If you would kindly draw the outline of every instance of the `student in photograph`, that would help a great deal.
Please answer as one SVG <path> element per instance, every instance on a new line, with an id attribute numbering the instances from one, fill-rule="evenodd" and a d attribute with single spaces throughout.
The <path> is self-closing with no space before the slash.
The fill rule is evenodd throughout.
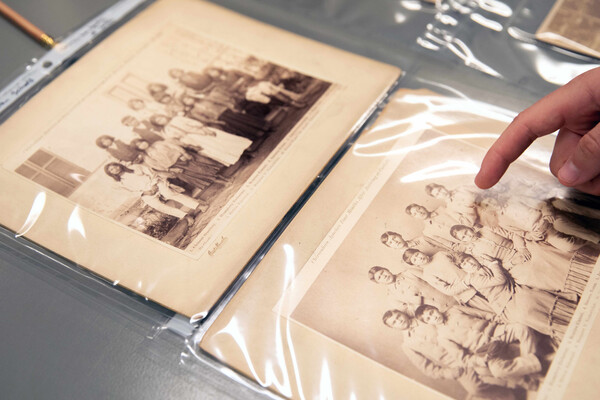
<path id="1" fill-rule="evenodd" d="M 415 318 L 422 322 L 436 327 L 437 343 L 441 346 L 460 346 L 470 357 L 469 361 L 472 367 L 476 369 L 480 375 L 491 375 L 497 378 L 517 381 L 531 374 L 535 374 L 541 371 L 542 365 L 536 354 L 537 343 L 538 339 L 536 333 L 530 328 L 524 325 L 515 323 L 504 324 L 469 314 L 454 308 L 443 312 L 434 306 L 425 304 L 415 310 Z M 502 348 L 512 344 L 519 344 L 519 355 L 507 358 L 505 354 L 497 354 Z M 506 346 L 498 345 L 500 342 Z"/>
<path id="2" fill-rule="evenodd" d="M 477 192 L 463 186 L 451 191 L 444 186 L 435 183 L 431 183 L 425 186 L 425 192 L 432 197 L 444 201 L 446 211 L 451 217 L 465 225 L 474 226 L 478 221 L 477 211 L 475 205 L 480 196 Z"/>
<path id="3" fill-rule="evenodd" d="M 380 239 L 383 244 L 390 248 L 394 249 L 405 250 L 408 248 L 412 248 L 417 249 L 428 255 L 432 255 L 440 251 L 444 251 L 450 249 L 452 246 L 451 242 L 438 240 L 425 236 L 421 236 L 405 241 L 401 234 L 393 231 L 387 231 L 381 235 Z"/>
<path id="4" fill-rule="evenodd" d="M 96 139 L 96 145 L 100 148 L 106 150 L 111 156 L 120 161 L 126 163 L 135 163 L 141 161 L 141 152 L 133 145 L 124 143 L 124 142 L 109 135 L 102 135 Z"/>
<path id="5" fill-rule="evenodd" d="M 194 211 L 201 205 L 198 201 L 175 190 L 165 181 L 161 179 L 147 167 L 140 165 L 134 165 L 127 167 L 118 163 L 110 163 L 105 165 L 104 169 L 105 173 L 121 185 L 121 187 L 131 192 L 139 194 L 140 198 L 145 204 L 158 211 L 175 217 L 179 219 L 187 217 L 189 213 Z M 188 208 L 187 212 L 179 208 L 167 205 L 160 199 L 172 200 Z"/>
<path id="6" fill-rule="evenodd" d="M 388 296 L 401 304 L 406 304 L 414 312 L 419 305 L 426 304 L 435 305 L 438 309 L 445 310 L 457 305 L 457 303 L 452 296 L 445 295 L 420 278 L 422 271 L 419 269 L 404 271 L 396 275 L 392 274 L 386 267 L 375 266 L 369 269 L 368 275 L 370 280 L 382 286 L 387 288 Z"/>
<path id="7" fill-rule="evenodd" d="M 171 118 L 164 115 L 156 115 L 151 118 L 151 122 L 162 130 L 163 135 L 183 146 L 188 146 L 197 149 L 198 153 L 210 158 L 226 166 L 230 166 L 238 162 L 243 153 L 251 146 L 252 141 L 246 138 L 231 134 L 216 128 L 209 127 L 194 119 L 178 116 Z"/>
<path id="8" fill-rule="evenodd" d="M 169 104 L 172 100 L 172 96 L 167 93 L 168 86 L 162 83 L 154 82 L 147 85 L 147 90 L 151 97 L 157 102 L 161 104 Z"/>
<path id="9" fill-rule="evenodd" d="M 137 139 L 132 142 L 139 150 L 143 152 L 143 163 L 159 174 L 178 179 L 195 188 L 204 189 L 215 182 L 228 186 L 231 182 L 217 173 L 215 169 L 208 168 L 203 164 L 195 162 L 192 156 L 182 147 L 170 140 L 164 140 L 156 142 L 151 145 L 143 140 Z"/>
<path id="10" fill-rule="evenodd" d="M 253 140 L 262 136 L 269 130 L 269 124 L 261 117 L 243 113 L 232 109 L 225 105 L 213 102 L 206 98 L 200 98 L 195 101 L 192 108 L 188 112 L 186 116 L 208 125 L 215 127 L 219 127 L 227 132 Z"/>
<path id="11" fill-rule="evenodd" d="M 504 321 L 511 323 L 519 323 L 527 326 L 545 335 L 552 337 L 556 342 L 560 343 L 576 307 L 575 303 L 548 292 L 516 284 L 509 274 L 502 268 L 497 260 L 488 260 L 485 266 L 469 255 L 464 254 L 458 261 L 460 268 L 466 273 L 462 280 L 462 285 L 475 289 L 480 294 L 485 297 L 496 314 Z M 560 317 L 555 318 L 560 310 Z M 560 303 L 561 307 L 557 307 Z"/>
<path id="12" fill-rule="evenodd" d="M 575 301 L 581 296 L 595 264 L 595 260 L 583 255 L 579 256 L 580 251 L 566 252 L 558 249 L 544 241 L 526 241 L 520 236 L 509 231 L 484 227 L 476 229 L 461 225 L 456 225 L 451 228 L 451 235 L 463 243 L 464 252 L 471 255 L 480 261 L 487 259 L 498 259 L 502 265 L 519 284 L 556 293 L 565 298 Z"/>
<path id="13" fill-rule="evenodd" d="M 445 207 L 438 207 L 435 211 L 430 211 L 423 206 L 415 203 L 412 203 L 406 207 L 405 212 L 414 218 L 423 221 L 424 226 L 423 231 L 423 235 L 445 243 L 450 243 L 449 249 L 451 248 L 452 238 L 450 235 L 450 228 L 454 225 L 464 223 L 469 224 L 469 221 L 465 220 L 457 219 L 447 213 Z"/>
<path id="14" fill-rule="evenodd" d="M 582 247 L 589 241 L 597 244 L 600 240 L 600 234 L 573 223 L 563 216 L 550 204 L 521 196 L 512 196 L 502 203 L 492 197 L 483 198 L 478 207 L 478 212 L 484 225 L 492 227 L 496 226 L 516 233 L 531 241 L 545 241 L 558 249 L 565 251 L 573 251 Z"/>
<path id="15" fill-rule="evenodd" d="M 158 113 L 164 113 L 164 106 L 157 103 L 153 101 L 148 101 L 138 98 L 131 98 L 127 103 L 129 108 L 133 110 L 140 118 L 147 119 L 152 115 Z"/>
<path id="16" fill-rule="evenodd" d="M 276 85 L 268 81 L 259 81 L 249 86 L 245 93 L 245 100 L 266 104 L 275 105 L 287 105 L 298 108 L 302 108 L 306 106 L 306 103 L 300 100 L 302 95 L 285 89 L 282 85 Z"/>
<path id="17" fill-rule="evenodd" d="M 434 379 L 455 380 L 471 395 L 486 399 L 514 399 L 514 395 L 510 389 L 497 384 L 484 382 L 478 374 L 468 364 L 469 354 L 457 345 L 440 346 L 437 342 L 437 331 L 434 326 L 422 323 L 415 318 L 397 309 L 393 309 L 386 312 L 383 316 L 383 323 L 390 328 L 399 330 L 403 332 L 403 338 L 402 349 L 412 364 L 425 375 Z"/>
<path id="18" fill-rule="evenodd" d="M 130 127 L 135 134 L 140 138 L 146 141 L 150 144 L 152 144 L 157 141 L 164 139 L 159 130 L 156 130 L 153 124 L 145 120 L 141 121 L 136 118 L 132 116 L 128 115 L 121 119 L 121 123 L 125 126 Z"/>
<path id="19" fill-rule="evenodd" d="M 204 73 L 208 74 L 215 82 L 217 86 L 225 88 L 230 91 L 238 91 L 254 81 L 255 79 L 252 75 L 236 69 L 226 69 L 215 67 L 208 67 L 204 69 Z"/>
<path id="20" fill-rule="evenodd" d="M 432 256 L 429 256 L 415 249 L 407 249 L 403 255 L 403 260 L 410 265 L 422 268 L 422 279 L 430 285 L 442 293 L 454 297 L 459 304 L 468 306 L 484 312 L 494 312 L 494 310 L 488 302 L 487 299 L 479 294 L 476 289 L 464 283 L 466 272 L 459 268 L 453 256 L 447 252 L 439 252 Z"/>
<path id="21" fill-rule="evenodd" d="M 200 73 L 189 71 L 185 71 L 181 69 L 177 68 L 173 68 L 168 71 L 169 76 L 186 88 L 190 89 L 194 91 L 201 92 L 210 90 L 216 84 L 216 80 L 211 73 Z"/>

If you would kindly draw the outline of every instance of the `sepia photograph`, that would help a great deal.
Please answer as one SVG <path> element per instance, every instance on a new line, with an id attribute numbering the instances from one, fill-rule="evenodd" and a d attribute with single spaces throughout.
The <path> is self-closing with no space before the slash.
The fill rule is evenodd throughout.
<path id="1" fill-rule="evenodd" d="M 369 115 L 399 77 L 400 69 L 298 36 L 204 1 L 164 0 L 152 3 L 70 66 L 0 125 L 0 181 L 5 189 L 0 195 L 0 223 L 13 232 L 112 282 L 197 321 L 205 316 L 337 150 Z"/>
<path id="2" fill-rule="evenodd" d="M 539 392 L 577 310 L 600 253 L 600 214 L 597 201 L 591 197 L 566 193 L 548 174 L 523 163 L 516 163 L 499 186 L 485 192 L 472 185 L 473 177 L 484 150 L 462 140 L 447 140 L 439 132 L 428 130 L 420 137 L 417 150 L 390 157 L 338 221 L 273 310 L 286 317 L 434 391 L 458 399 L 534 399 Z"/>
<path id="3" fill-rule="evenodd" d="M 243 203 L 248 194 L 273 167 L 280 153 L 292 143 L 295 127 L 328 90 L 332 84 L 265 60 L 181 28 L 168 28 L 131 59 L 124 68 L 89 94 L 67 115 L 60 120 L 28 151 L 26 160 L 10 160 L 15 172 L 89 210 L 140 233 L 193 255 L 203 250 L 205 246 Z"/>
<path id="4" fill-rule="evenodd" d="M 556 0 L 552 9 L 541 25 L 536 34 L 536 38 L 545 42 L 574 51 L 595 57 L 600 57 L 600 38 L 597 34 L 600 24 L 600 8 L 595 0 Z"/>

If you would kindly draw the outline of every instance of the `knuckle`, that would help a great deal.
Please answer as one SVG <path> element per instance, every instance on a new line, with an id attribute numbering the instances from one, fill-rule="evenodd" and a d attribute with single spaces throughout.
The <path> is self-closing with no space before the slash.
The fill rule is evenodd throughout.
<path id="1" fill-rule="evenodd" d="M 535 129 L 532 128 L 531 124 L 531 120 L 526 114 L 524 110 L 515 116 L 513 123 L 520 128 L 513 132 L 520 132 L 520 135 L 523 135 L 523 139 L 529 144 L 533 143 L 538 137 L 536 133 Z"/>
<path id="2" fill-rule="evenodd" d="M 581 139 L 579 143 L 579 150 L 584 158 L 595 158 L 600 156 L 600 139 L 599 135 L 585 134 Z"/>

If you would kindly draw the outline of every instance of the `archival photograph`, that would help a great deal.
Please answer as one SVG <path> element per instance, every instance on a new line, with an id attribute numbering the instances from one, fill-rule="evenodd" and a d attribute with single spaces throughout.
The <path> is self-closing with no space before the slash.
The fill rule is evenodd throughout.
<path id="1" fill-rule="evenodd" d="M 338 221 L 273 310 L 290 319 L 428 388 L 455 399 L 534 399 L 544 385 L 544 380 L 576 314 L 600 253 L 600 211 L 595 198 L 564 191 L 548 173 L 523 163 L 516 163 L 499 185 L 488 191 L 478 190 L 472 182 L 485 150 L 461 140 L 441 140 L 442 134 L 430 130 L 423 133 L 413 151 L 389 157 Z"/>
<path id="2" fill-rule="evenodd" d="M 332 85 L 326 82 L 255 56 L 179 27 L 168 27 L 150 41 L 108 80 L 86 95 L 75 108 L 59 119 L 24 156 L 10 162 L 10 167 L 19 174 L 91 211 L 158 241 L 192 254 L 197 253 L 231 217 L 295 139 L 295 129 Z"/>
<path id="3" fill-rule="evenodd" d="M 600 57 L 600 37 L 596 34 L 600 26 L 600 9 L 596 1 L 592 0 L 557 0 L 552 9 L 536 33 L 536 38 L 543 41 L 581 53 L 596 57 Z"/>

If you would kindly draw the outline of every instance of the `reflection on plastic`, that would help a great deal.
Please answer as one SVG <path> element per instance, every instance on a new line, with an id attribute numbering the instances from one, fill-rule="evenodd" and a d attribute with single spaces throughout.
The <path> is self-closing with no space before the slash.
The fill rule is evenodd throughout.
<path id="1" fill-rule="evenodd" d="M 510 6 L 507 5 L 502 2 L 495 0 L 480 0 L 465 2 L 467 1 L 449 0 L 448 2 L 448 6 L 443 5 L 439 8 L 445 11 L 449 8 L 462 14 L 470 14 L 474 8 L 479 8 L 487 12 L 495 14 L 499 16 L 506 17 L 512 16 L 513 12 Z M 467 5 L 463 4 L 467 2 Z"/>
<path id="2" fill-rule="evenodd" d="M 477 0 L 478 4 L 480 8 L 488 12 L 496 14 L 503 17 L 508 17 L 512 16 L 513 12 L 511 8 L 507 5 L 499 1 L 495 0 Z"/>
<path id="3" fill-rule="evenodd" d="M 403 154 L 428 148 L 434 146 L 436 146 L 441 142 L 449 140 L 468 140 L 480 138 L 489 139 L 497 139 L 500 135 L 496 133 L 478 133 L 474 134 L 455 134 L 451 136 L 444 136 L 413 145 L 391 150 L 385 152 L 377 153 L 361 154 L 355 151 L 354 155 L 376 157 Z"/>
<path id="4" fill-rule="evenodd" d="M 473 13 L 470 17 L 473 21 L 487 28 L 495 31 L 500 32 L 503 30 L 503 26 L 499 22 L 489 19 L 478 13 Z"/>
<path id="5" fill-rule="evenodd" d="M 518 40 L 529 43 L 534 43 L 535 41 L 535 37 L 534 35 L 515 27 L 512 26 L 507 28 L 507 33 L 512 37 Z M 534 46 L 533 49 L 537 49 L 537 46 Z"/>
<path id="6" fill-rule="evenodd" d="M 271 363 L 267 361 L 265 365 L 265 379 L 261 379 L 260 375 L 256 370 L 249 352 L 248 347 L 245 341 L 245 336 L 237 321 L 235 315 L 224 328 L 218 333 L 231 336 L 239 349 L 240 349 L 252 376 L 261 386 L 268 387 L 272 385 L 285 396 L 291 396 L 291 387 L 286 370 L 281 373 L 283 382 L 279 382 L 275 372 Z M 282 343 L 280 335 L 277 335 L 275 352 L 277 357 L 278 365 L 284 365 Z"/>
<path id="7" fill-rule="evenodd" d="M 202 312 L 195 314 L 190 317 L 190 323 L 193 324 L 205 318 L 207 314 L 207 312 Z"/>
<path id="8" fill-rule="evenodd" d="M 457 134 L 450 136 L 444 136 L 410 146 L 379 152 L 370 152 L 375 148 L 387 142 L 393 142 L 403 137 L 419 133 L 436 126 L 446 126 L 460 120 L 461 114 L 467 110 L 471 116 L 476 115 L 508 123 L 514 118 L 514 113 L 507 110 L 467 99 L 456 99 L 433 96 L 428 97 L 407 95 L 402 98 L 403 103 L 422 104 L 425 108 L 424 112 L 417 113 L 405 118 L 397 118 L 386 123 L 380 123 L 373 132 L 391 129 L 398 126 L 398 133 L 394 135 L 388 134 L 383 138 L 355 144 L 352 151 L 354 155 L 366 157 L 379 157 L 421 150 L 435 145 L 444 140 L 495 139 L 500 135 L 496 132 L 484 132 L 464 134 Z M 464 96 L 458 91 L 458 95 Z"/>
<path id="9" fill-rule="evenodd" d="M 472 163 L 460 161 L 449 160 L 443 163 L 431 166 L 407 175 L 400 179 L 401 182 L 406 183 L 445 177 L 464 175 L 472 175 L 477 173 L 479 169 L 479 166 Z"/>
<path id="10" fill-rule="evenodd" d="M 319 394 L 321 399 L 327 399 L 333 400 L 334 398 L 331 382 L 331 378 L 328 363 L 326 358 L 324 357 L 322 365 L 320 384 L 320 389 Z"/>
<path id="11" fill-rule="evenodd" d="M 84 183 L 82 182 L 86 179 L 85 178 L 82 174 L 74 173 L 70 173 L 69 176 L 74 180 L 79 183 Z"/>
<path id="12" fill-rule="evenodd" d="M 80 234 L 85 239 L 86 235 L 85 229 L 81 220 L 79 210 L 79 206 L 75 206 L 69 218 L 67 226 L 68 232 L 70 234 L 76 232 Z"/>
<path id="13" fill-rule="evenodd" d="M 397 11 L 394 15 L 395 22 L 399 24 L 400 24 L 406 21 L 407 17 L 403 14 L 398 12 Z"/>
<path id="14" fill-rule="evenodd" d="M 531 55 L 534 59 L 534 64 L 539 76 L 548 82 L 556 85 L 561 86 L 567 83 L 575 77 L 591 69 L 597 67 L 597 64 L 588 63 L 584 64 L 577 64 L 565 62 L 560 62 L 545 55 L 545 53 L 538 51 L 537 41 L 534 35 L 514 27 L 509 27 L 507 33 L 514 38 L 521 41 L 520 45 L 524 50 L 531 51 Z M 556 47 L 555 51 L 567 54 L 572 57 L 588 61 L 589 57 Z"/>
<path id="15" fill-rule="evenodd" d="M 454 26 L 458 25 L 458 20 L 455 18 L 449 15 L 441 13 L 437 13 L 439 14 L 436 14 L 435 19 L 439 21 L 445 25 L 449 25 Z"/>
<path id="16" fill-rule="evenodd" d="M 45 206 L 46 198 L 46 192 L 40 192 L 35 197 L 29 213 L 23 226 L 19 229 L 15 235 L 15 237 L 20 237 L 26 234 L 33 226 L 36 222 L 40 216 Z"/>
<path id="17" fill-rule="evenodd" d="M 276 371 L 272 363 L 267 361 L 265 365 L 264 378 L 263 380 L 252 362 L 249 350 L 245 340 L 245 336 L 239 325 L 235 315 L 224 328 L 218 334 L 227 335 L 231 337 L 241 351 L 253 377 L 261 386 L 266 387 L 273 386 L 282 394 L 288 397 L 292 394 L 290 378 L 290 373 L 285 370 L 284 345 L 282 334 L 277 334 L 275 340 L 275 347 L 276 365 L 283 366 L 284 371 Z M 284 273 L 283 285 L 284 289 L 291 283 L 294 277 L 295 273 L 294 250 L 292 246 L 285 244 L 283 246 L 286 258 Z M 300 398 L 304 398 L 300 381 L 295 353 L 289 330 L 289 320 L 286 319 L 285 329 L 285 335 L 296 379 L 300 393 Z M 282 322 L 283 318 L 278 318 L 276 332 L 284 332 L 282 328 Z M 281 379 L 277 378 L 281 375 Z"/>
<path id="18" fill-rule="evenodd" d="M 408 10 L 415 11 L 420 11 L 423 7 L 422 3 L 420 1 L 410 0 L 403 0 L 399 2 L 401 6 Z"/>
<path id="19" fill-rule="evenodd" d="M 294 259 L 295 254 L 293 246 L 284 243 L 283 248 L 285 253 L 286 259 L 284 271 L 283 288 L 282 292 L 291 284 L 295 276 L 295 271 L 296 269 Z M 299 372 L 298 363 L 296 358 L 296 354 L 290 332 L 290 319 L 285 319 L 286 323 L 285 330 L 287 343 L 289 348 L 289 353 L 291 358 L 300 398 L 305 398 L 302 389 L 303 386 L 300 379 Z M 278 346 L 277 357 L 283 361 L 283 349 L 281 335 L 277 335 L 276 341 Z M 277 327 L 276 332 L 282 332 L 281 325 L 283 318 L 277 318 Z"/>
<path id="20" fill-rule="evenodd" d="M 593 68 L 597 67 L 597 65 L 591 64 L 585 64 L 581 65 L 564 62 L 558 62 L 544 55 L 543 53 L 535 52 L 533 54 L 535 58 L 534 61 L 536 69 L 541 77 L 548 82 L 561 86 L 567 83 L 577 76 Z"/>
<path id="21" fill-rule="evenodd" d="M 463 41 L 455 37 L 445 30 L 435 27 L 431 24 L 428 24 L 425 36 L 426 41 L 435 43 L 436 44 L 447 48 L 459 58 L 463 61 L 465 65 L 471 67 L 494 77 L 503 77 L 500 73 L 495 70 L 475 57 L 473 53 Z M 423 40 L 417 42 L 423 46 Z M 426 44 L 426 47 L 431 48 L 430 44 Z"/>

